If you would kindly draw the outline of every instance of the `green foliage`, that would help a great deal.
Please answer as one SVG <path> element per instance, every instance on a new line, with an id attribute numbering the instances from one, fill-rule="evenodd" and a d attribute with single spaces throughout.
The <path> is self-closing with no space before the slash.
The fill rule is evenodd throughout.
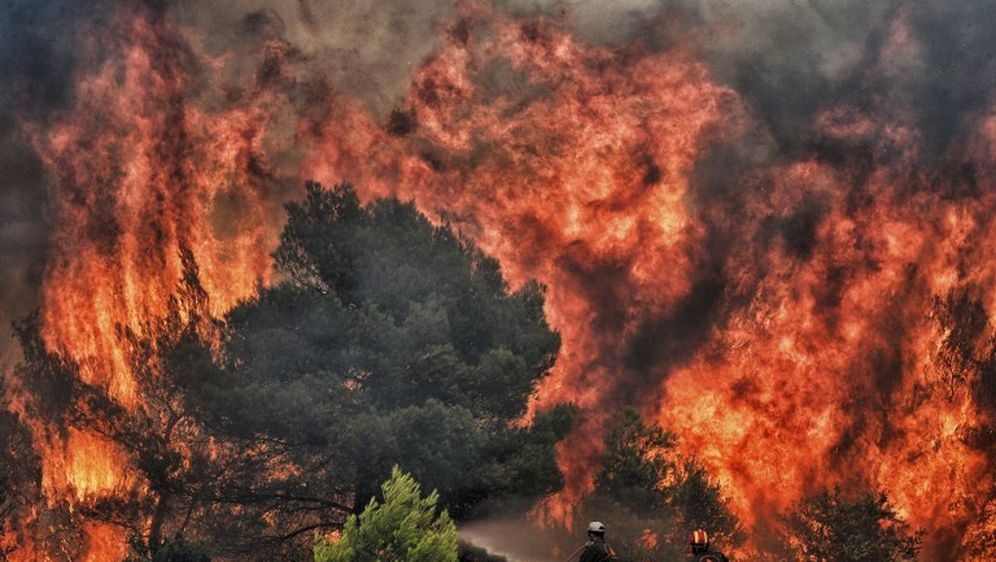
<path id="1" fill-rule="evenodd" d="M 373 498 L 360 515 L 351 516 L 342 531 L 340 538 L 334 542 L 318 541 L 314 548 L 315 562 L 457 562 L 458 543 L 455 525 L 446 512 L 437 513 L 438 494 L 434 492 L 423 498 L 421 487 L 411 476 L 394 467 L 390 478 L 382 486 L 383 504 Z"/>
<path id="2" fill-rule="evenodd" d="M 787 534 L 784 538 L 788 549 L 794 553 L 796 559 L 807 562 L 899 562 L 916 560 L 923 534 L 911 532 L 907 524 L 899 518 L 884 496 L 863 495 L 853 500 L 842 497 L 840 490 L 815 496 L 803 501 L 794 512 L 784 518 Z"/>
<path id="3" fill-rule="evenodd" d="M 194 406 L 211 426 L 234 439 L 264 439 L 296 454 L 314 484 L 337 478 L 343 489 L 323 491 L 323 496 L 354 492 L 358 509 L 373 495 L 394 464 L 404 465 L 420 482 L 437 490 L 455 515 L 467 516 L 483 498 L 526 494 L 534 497 L 553 492 L 562 482 L 553 457 L 553 446 L 566 432 L 564 410 L 541 416 L 531 429 L 510 426 L 524 412 L 529 393 L 555 362 L 560 340 L 545 322 L 542 289 L 532 282 L 510 292 L 497 263 L 454 234 L 447 226 L 433 226 L 413 205 L 385 199 L 363 207 L 351 187 L 343 184 L 330 191 L 311 183 L 304 203 L 288 205 L 288 220 L 275 256 L 277 268 L 288 280 L 234 309 L 227 317 L 226 364 L 216 376 L 192 375 L 185 380 Z"/>
<path id="4" fill-rule="evenodd" d="M 691 459 L 680 458 L 674 453 L 675 436 L 657 426 L 646 426 L 636 411 L 626 410 L 610 433 L 594 491 L 580 506 L 584 519 L 599 520 L 611 523 L 611 541 L 621 560 L 682 559 L 687 555 L 687 537 L 696 528 L 706 528 L 719 546 L 732 547 L 742 543 L 745 534 L 736 519 L 727 508 L 716 484 L 710 480 L 707 473 Z"/>

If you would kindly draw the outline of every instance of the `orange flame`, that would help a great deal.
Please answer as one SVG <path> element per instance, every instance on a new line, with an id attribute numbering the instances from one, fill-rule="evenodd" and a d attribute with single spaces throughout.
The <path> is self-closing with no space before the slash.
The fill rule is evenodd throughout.
<path id="1" fill-rule="evenodd" d="M 969 538 L 995 526 L 993 490 L 993 457 L 972 444 L 972 433 L 993 423 L 972 393 L 992 348 L 996 318 L 996 209 L 991 162 L 996 161 L 996 117 L 986 116 L 957 159 L 976 165 L 977 196 L 946 196 L 950 177 L 919 165 L 919 132 L 902 119 L 874 118 L 845 107 L 826 110 L 816 125 L 823 139 L 843 147 L 867 146 L 873 160 L 860 165 L 818 154 L 728 178 L 729 201 L 695 192 L 696 173 L 716 143 L 765 144 L 764 133 L 736 92 L 713 82 L 706 67 L 680 46 L 661 54 L 636 46 L 618 49 L 586 46 L 551 22 L 516 20 L 470 4 L 446 33 L 444 46 L 416 72 L 408 97 L 384 129 L 356 100 L 326 98 L 320 111 L 304 111 L 281 92 L 299 79 L 288 61 L 275 76 L 259 77 L 239 97 L 210 79 L 195 84 L 196 69 L 219 69 L 226 63 L 191 48 L 162 16 L 143 12 L 119 19 L 118 33 L 89 40 L 117 54 L 78 78 L 77 106 L 49 128 L 34 127 L 35 143 L 53 178 L 58 228 L 43 290 L 45 343 L 81 363 L 81 377 L 130 408 L 142 401 L 121 329 L 141 334 L 163 311 L 182 274 L 181 248 L 194 252 L 213 313 L 219 315 L 270 278 L 268 253 L 275 244 L 276 178 L 355 181 L 366 199 L 390 194 L 414 198 L 421 209 L 444 216 L 500 261 L 513 284 L 536 278 L 547 285 L 547 316 L 563 336 L 562 356 L 533 396 L 532 413 L 568 400 L 582 410 L 581 426 L 557 448 L 567 486 L 544 507 L 557 520 L 569 520 L 575 503 L 591 489 L 605 422 L 619 404 L 632 404 L 677 434 L 683 453 L 696 456 L 716 476 L 738 515 L 748 523 L 762 522 L 812 491 L 836 484 L 886 491 L 904 517 L 935 532 L 930 556 L 950 561 L 963 557 Z M 72 430 L 66 443 L 52 443 L 36 434 L 50 499 L 73 495 L 76 501 L 139 490 L 121 453 L 96 436 Z M 119 537 L 102 525 L 87 526 L 90 553 L 114 553 Z M 269 125 L 285 113 L 297 113 L 292 140 Z M 280 41 L 267 43 L 263 57 L 287 57 Z M 893 51 L 912 41 L 897 23 Z M 968 314 L 975 331 L 957 331 Z M 803 230 L 801 247 L 786 231 Z"/>
<path id="2" fill-rule="evenodd" d="M 741 185 L 737 205 L 699 208 L 689 189 L 693 167 L 714 140 L 733 140 L 753 126 L 736 94 L 712 83 L 705 68 L 678 50 L 663 54 L 585 47 L 551 26 L 510 20 L 470 7 L 450 30 L 446 46 L 417 73 L 405 110 L 411 122 L 395 138 L 355 116 L 330 121 L 305 164 L 306 175 L 327 182 L 354 177 L 369 195 L 401 194 L 428 211 L 440 210 L 500 261 L 513 282 L 536 278 L 548 285 L 547 313 L 565 342 L 560 361 L 534 395 L 533 411 L 567 399 L 582 408 L 582 426 L 557 448 L 567 487 L 545 506 L 552 517 L 568 521 L 578 499 L 592 487 L 604 420 L 618 404 L 631 403 L 678 434 L 683 453 L 696 456 L 717 476 L 740 518 L 749 523 L 767 519 L 809 493 L 837 484 L 887 492 L 910 522 L 933 531 L 928 556 L 963 557 L 966 528 L 991 525 L 992 456 L 969 443 L 968 434 L 992 423 L 971 395 L 991 346 L 996 318 L 992 179 L 993 121 L 988 118 L 962 159 L 978 164 L 981 197 L 947 198 L 936 182 L 957 181 L 917 170 L 919 133 L 905 122 L 882 122 L 845 108 L 827 111 L 817 124 L 828 140 L 886 155 L 868 172 L 814 158 L 727 180 Z M 982 304 L 983 327 L 970 343 L 974 356 L 952 366 L 943 348 L 952 328 L 937 321 L 937 310 L 957 295 Z M 809 248 L 786 247 L 776 228 L 796 222 L 811 230 Z M 726 250 L 710 248 L 709 229 L 732 234 Z M 641 351 L 649 360 L 630 365 L 635 344 L 659 348 Z M 723 286 L 709 295 L 712 276 L 723 276 Z M 698 310 L 696 302 L 710 298 L 712 305 Z"/>
<path id="3" fill-rule="evenodd" d="M 200 280 L 210 297 L 211 313 L 219 315 L 267 281 L 277 228 L 270 223 L 280 202 L 265 191 L 271 186 L 263 146 L 269 94 L 261 90 L 252 103 L 217 114 L 192 100 L 191 67 L 201 63 L 210 68 L 224 63 L 205 57 L 200 63 L 185 59 L 178 31 L 158 14 L 144 11 L 119 16 L 112 29 L 87 38 L 83 52 L 113 51 L 116 56 L 95 62 L 94 70 L 80 75 L 76 88 L 77 106 L 56 118 L 50 127 L 29 126 L 37 149 L 49 171 L 55 192 L 57 229 L 42 291 L 42 334 L 48 347 L 76 361 L 84 383 L 104 389 L 110 398 L 129 408 L 143 400 L 131 368 L 131 352 L 125 331 L 142 336 L 165 312 L 182 276 L 181 250 L 191 251 L 200 269 Z M 43 487 L 50 502 L 70 498 L 79 503 L 126 493 L 140 493 L 141 487 L 129 470 L 129 458 L 105 438 L 71 428 L 65 441 L 47 428 L 34 426 L 36 447 L 43 455 Z M 86 560 L 116 560 L 124 556 L 124 531 L 108 524 L 94 524 L 86 526 Z"/>

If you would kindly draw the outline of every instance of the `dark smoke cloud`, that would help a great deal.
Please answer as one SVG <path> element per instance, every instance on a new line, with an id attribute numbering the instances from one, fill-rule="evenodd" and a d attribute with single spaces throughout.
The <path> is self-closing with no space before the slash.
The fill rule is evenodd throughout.
<path id="1" fill-rule="evenodd" d="M 497 0 L 486 2 L 505 12 L 526 17 L 542 16 L 565 23 L 587 42 L 610 45 L 641 42 L 652 48 L 666 48 L 678 43 L 692 43 L 708 57 L 721 80 L 756 92 L 757 101 L 782 127 L 791 128 L 793 117 L 813 111 L 831 92 L 833 82 L 860 56 L 869 33 L 879 24 L 888 4 L 858 0 L 827 0 L 802 3 L 792 0 L 616 0 Z M 412 71 L 440 44 L 439 26 L 451 19 L 459 2 L 452 0 L 387 0 L 377 3 L 360 0 L 222 0 L 210 3 L 176 0 L 170 8 L 172 16 L 200 30 L 209 47 L 220 51 L 241 50 L 244 21 L 261 17 L 276 22 L 282 36 L 301 51 L 338 89 L 365 98 L 379 115 L 386 115 L 407 89 Z"/>
<path id="2" fill-rule="evenodd" d="M 918 124 L 921 129 L 930 133 L 928 140 L 930 147 L 941 151 L 964 135 L 972 117 L 985 110 L 993 103 L 996 90 L 996 55 L 992 41 L 996 34 L 996 4 L 984 1 L 970 2 L 939 2 L 922 5 L 912 9 L 911 24 L 924 43 L 923 72 L 913 80 L 913 90 L 907 93 L 919 109 Z"/>
<path id="3" fill-rule="evenodd" d="M 208 3 L 191 0 L 178 0 L 171 5 L 170 14 L 178 21 L 199 30 L 208 50 L 216 53 L 245 51 L 247 35 L 257 34 L 261 26 L 276 34 L 300 51 L 302 64 L 315 76 L 320 76 L 336 91 L 364 99 L 377 115 L 384 117 L 402 95 L 414 70 L 441 42 L 436 25 L 452 14 L 456 3 L 451 0 L 386 0 L 379 3 L 356 0 L 223 0 Z"/>

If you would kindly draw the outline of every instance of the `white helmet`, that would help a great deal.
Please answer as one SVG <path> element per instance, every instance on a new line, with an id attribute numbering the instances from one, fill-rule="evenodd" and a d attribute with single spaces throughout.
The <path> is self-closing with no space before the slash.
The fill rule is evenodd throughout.
<path id="1" fill-rule="evenodd" d="M 601 535 L 606 533 L 606 528 L 604 524 L 600 522 L 596 521 L 591 521 L 588 526 L 587 531 L 590 534 L 597 534 Z"/>

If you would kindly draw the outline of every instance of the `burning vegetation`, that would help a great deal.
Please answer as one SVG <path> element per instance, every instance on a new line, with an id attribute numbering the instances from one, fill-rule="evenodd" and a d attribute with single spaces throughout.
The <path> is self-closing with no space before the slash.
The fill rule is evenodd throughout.
<path id="1" fill-rule="evenodd" d="M 388 3 L 381 12 L 305 1 L 224 4 L 210 17 L 190 2 L 100 2 L 85 16 L 64 5 L 15 4 L 0 25 L 24 49 L 3 55 L 2 142 L 16 164 L 0 190 L 19 221 L 0 231 L 6 268 L 0 318 L 16 327 L 3 355 L 0 424 L 0 559 L 57 561 L 183 560 L 311 560 L 316 539 L 330 553 L 351 516 L 360 513 L 399 464 L 459 523 L 516 516 L 543 539 L 499 549 L 522 559 L 555 560 L 573 550 L 567 531 L 588 518 L 606 520 L 626 560 L 668 560 L 684 555 L 689 532 L 703 526 L 737 560 L 962 560 L 996 557 L 996 111 L 992 13 L 982 2 L 905 1 L 874 8 L 847 2 L 797 13 L 776 0 L 725 13 L 712 2 L 630 6 L 593 14 L 583 3 L 425 3 L 423 16 Z"/>

